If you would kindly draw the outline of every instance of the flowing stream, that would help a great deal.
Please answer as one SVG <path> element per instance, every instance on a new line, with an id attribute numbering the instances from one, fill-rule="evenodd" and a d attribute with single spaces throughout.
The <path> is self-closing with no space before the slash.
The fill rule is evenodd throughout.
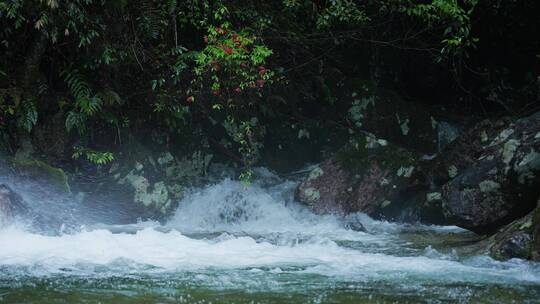
<path id="1" fill-rule="evenodd" d="M 30 187 L 14 186 L 34 208 L 52 213 L 68 210 L 60 219 L 79 223 L 76 229 L 59 229 L 60 233 L 51 234 L 28 228 L 23 218 L 0 230 L 0 303 L 224 303 L 424 303 L 492 303 L 497 302 L 540 303 L 540 265 L 522 260 L 496 261 L 486 256 L 470 255 L 458 249 L 477 240 L 477 236 L 460 228 L 392 223 L 374 220 L 362 214 L 356 214 L 345 217 L 316 215 L 293 201 L 295 182 L 281 179 L 261 169 L 259 178 L 250 186 L 228 179 L 202 189 L 195 189 L 181 201 L 174 215 L 166 223 L 113 221 L 110 215 L 115 213 L 114 203 L 103 202 L 95 207 L 81 206 L 76 202 L 32 194 Z M 350 223 L 361 223 L 367 231 L 352 231 Z M 90 219 L 82 224 L 81 217 Z"/>

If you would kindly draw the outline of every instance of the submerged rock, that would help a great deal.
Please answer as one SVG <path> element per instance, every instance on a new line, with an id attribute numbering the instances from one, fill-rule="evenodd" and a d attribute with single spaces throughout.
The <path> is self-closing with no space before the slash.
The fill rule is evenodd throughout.
<path id="1" fill-rule="evenodd" d="M 365 232 L 367 231 L 363 224 L 357 219 L 353 220 L 351 220 L 345 223 L 345 225 L 344 225 L 346 229 L 358 232 Z"/>
<path id="2" fill-rule="evenodd" d="M 297 188 L 295 194 L 296 199 L 310 207 L 313 211 L 320 214 L 327 213 L 347 214 L 355 212 L 363 212 L 371 216 L 410 220 L 416 220 L 422 218 L 430 208 L 416 204 L 417 194 L 425 195 L 423 185 L 417 171 L 417 155 L 367 133 L 363 133 L 361 137 L 352 140 L 332 157 L 319 165 L 310 172 L 308 177 Z"/>
<path id="3" fill-rule="evenodd" d="M 449 181 L 442 188 L 442 205 L 446 217 L 451 223 L 478 233 L 494 233 L 500 227 L 522 217 L 534 209 L 540 190 L 540 125 L 540 112 L 531 116 L 506 125 L 499 124 L 498 132 L 488 132 L 485 122 L 474 128 L 463 137 L 456 141 L 463 146 L 448 150 L 450 155 L 443 155 L 436 163 L 433 179 L 440 182 L 447 179 L 440 174 L 442 168 L 447 168 Z"/>

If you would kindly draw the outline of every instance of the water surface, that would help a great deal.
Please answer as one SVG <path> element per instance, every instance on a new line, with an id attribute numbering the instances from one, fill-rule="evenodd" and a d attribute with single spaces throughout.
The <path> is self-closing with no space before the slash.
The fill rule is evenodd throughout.
<path id="1" fill-rule="evenodd" d="M 211 303 L 427 303 L 540 303 L 540 265 L 522 260 L 496 261 L 486 256 L 462 254 L 459 248 L 476 241 L 479 237 L 460 228 L 390 223 L 374 220 L 360 213 L 345 217 L 315 215 L 292 200 L 295 182 L 283 180 L 262 170 L 262 177 L 249 187 L 228 179 L 203 189 L 194 190 L 182 200 L 173 217 L 163 224 L 152 221 L 115 224 L 109 220 L 100 222 L 99 216 L 93 215 L 93 220 L 61 234 L 42 233 L 26 227 L 23 220 L 0 230 L 0 303 Z M 347 223 L 360 222 L 367 228 L 365 232 L 349 230 Z M 39 204 L 38 198 L 26 195 L 32 204 Z M 77 203 L 70 202 L 70 209 L 77 210 Z"/>

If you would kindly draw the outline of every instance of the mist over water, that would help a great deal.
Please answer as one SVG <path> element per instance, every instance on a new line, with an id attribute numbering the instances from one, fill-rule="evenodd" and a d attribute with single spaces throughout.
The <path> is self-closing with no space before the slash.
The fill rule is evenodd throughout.
<path id="1" fill-rule="evenodd" d="M 360 213 L 345 217 L 314 214 L 293 200 L 294 181 L 284 180 L 265 170 L 260 170 L 258 177 L 249 188 L 237 181 L 226 179 L 202 189 L 194 189 L 180 202 L 177 211 L 164 223 L 149 221 L 136 221 L 126 224 L 126 210 L 105 209 L 82 206 L 76 197 L 44 196 L 23 185 L 15 186 L 35 211 L 55 216 L 58 221 L 40 231 L 30 229 L 23 218 L 0 229 L 0 299 L 17 299 L 17 292 L 48 283 L 49 289 L 37 292 L 36 301 L 43 292 L 52 294 L 69 286 L 70 290 L 92 290 L 86 299 L 102 296 L 104 290 L 114 290 L 128 298 L 141 297 L 141 289 L 148 290 L 142 297 L 172 297 L 176 300 L 189 294 L 186 303 L 199 296 L 206 298 L 221 293 L 245 299 L 246 293 L 260 300 L 283 301 L 261 293 L 271 291 L 279 295 L 290 295 L 293 302 L 322 301 L 344 297 L 352 302 L 362 299 L 393 300 L 405 296 L 415 300 L 451 301 L 486 300 L 500 292 L 517 299 L 527 299 L 531 302 L 538 301 L 540 293 L 540 265 L 518 259 L 500 263 L 486 256 L 472 256 L 459 253 L 452 244 L 479 238 L 471 233 L 458 228 L 392 223 L 374 220 Z M 367 231 L 354 231 L 346 227 L 349 222 L 361 222 Z M 48 229 L 57 229 L 57 233 L 49 233 Z"/>

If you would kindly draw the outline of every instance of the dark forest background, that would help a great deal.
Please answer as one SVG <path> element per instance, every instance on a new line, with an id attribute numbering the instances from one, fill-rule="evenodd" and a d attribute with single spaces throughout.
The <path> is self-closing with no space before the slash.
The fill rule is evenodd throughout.
<path id="1" fill-rule="evenodd" d="M 203 149 L 210 151 L 219 159 L 233 163 L 242 169 L 242 178 L 249 179 L 251 166 L 260 164 L 274 166 L 277 170 L 294 169 L 293 161 L 317 161 L 326 146 L 336 147 L 360 129 L 387 129 L 389 120 L 395 120 L 397 127 L 423 120 L 449 121 L 456 125 L 467 125 L 482 118 L 504 116 L 522 117 L 540 109 L 540 2 L 512 0 L 394 0 L 372 1 L 337 0 L 221 1 L 193 0 L 178 1 L 22 0 L 1 0 L 0 5 L 0 120 L 1 145 L 5 154 L 14 155 L 30 142 L 35 154 L 55 166 L 102 168 L 144 146 L 149 149 L 170 149 L 187 153 Z M 278 158 L 289 158 L 288 168 L 280 168 Z M 418 145 L 413 136 L 400 145 Z M 377 106 L 383 98 L 385 107 Z"/>

